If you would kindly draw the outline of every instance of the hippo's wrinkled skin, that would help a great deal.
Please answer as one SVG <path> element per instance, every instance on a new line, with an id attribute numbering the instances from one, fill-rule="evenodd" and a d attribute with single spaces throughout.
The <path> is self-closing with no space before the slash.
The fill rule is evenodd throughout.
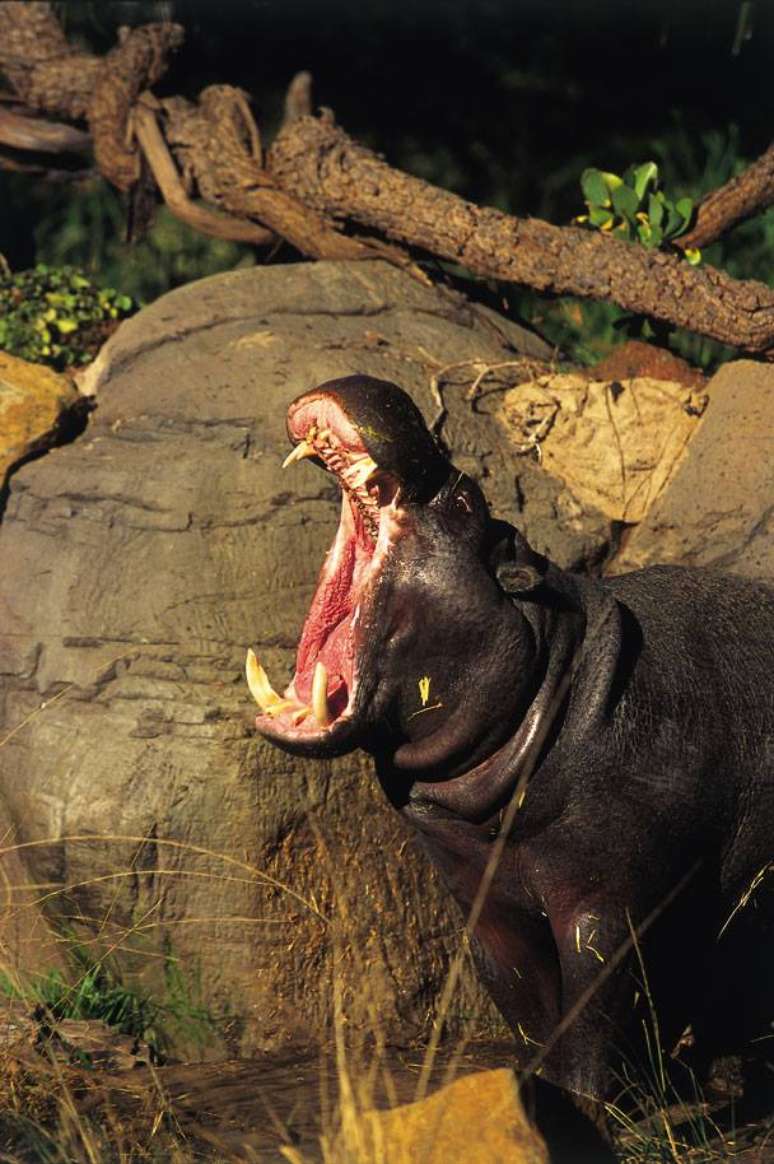
<path id="1" fill-rule="evenodd" d="M 717 1042 L 771 1034 L 769 998 L 745 1008 L 758 977 L 765 981 L 771 947 L 765 871 L 774 859 L 774 775 L 772 771 L 772 594 L 762 587 L 715 573 L 660 566 L 606 581 L 570 575 L 533 552 L 514 528 L 490 518 L 481 491 L 440 454 L 412 403 L 396 386 L 355 375 L 322 385 L 291 404 L 288 425 L 296 459 L 312 455 L 343 484 L 342 524 L 324 566 L 299 647 L 296 677 L 282 697 L 276 694 L 253 656 L 247 669 L 252 689 L 264 710 L 256 726 L 276 744 L 301 754 L 325 756 L 360 747 L 374 754 L 379 779 L 391 803 L 409 820 L 467 916 L 502 827 L 508 833 L 472 939 L 478 970 L 515 1034 L 524 1066 L 539 1058 L 545 1078 L 584 1095 L 607 1098 L 616 1089 L 622 1060 L 636 1055 L 644 1019 L 658 1018 L 662 1043 L 668 1050 L 690 1020 L 699 1038 L 707 1026 Z"/>

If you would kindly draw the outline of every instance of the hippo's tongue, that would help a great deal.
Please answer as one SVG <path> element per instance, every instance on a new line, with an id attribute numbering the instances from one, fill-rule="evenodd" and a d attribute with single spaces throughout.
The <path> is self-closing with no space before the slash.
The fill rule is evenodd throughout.
<path id="1" fill-rule="evenodd" d="M 352 622 L 363 580 L 373 557 L 374 543 L 360 507 L 344 492 L 340 524 L 336 538 L 324 562 L 298 647 L 296 673 L 293 685 L 295 696 L 306 702 L 311 694 L 315 664 L 319 659 L 325 666 L 330 680 L 338 680 L 338 684 L 330 683 L 327 694 L 332 698 L 334 685 L 345 686 L 345 694 L 353 686 L 354 650 L 352 635 Z"/>

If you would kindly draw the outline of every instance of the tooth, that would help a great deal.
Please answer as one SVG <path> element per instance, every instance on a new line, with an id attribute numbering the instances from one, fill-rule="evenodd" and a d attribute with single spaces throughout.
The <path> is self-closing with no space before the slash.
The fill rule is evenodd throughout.
<path id="1" fill-rule="evenodd" d="M 373 473 L 378 467 L 375 461 L 367 454 L 363 454 L 358 460 L 353 463 L 345 475 L 348 483 L 351 487 L 356 489 L 364 486 Z"/>
<path id="2" fill-rule="evenodd" d="M 300 442 L 295 447 L 282 463 L 282 469 L 289 467 L 293 463 L 307 457 L 311 457 L 316 455 L 316 451 L 312 445 L 305 439 Z"/>
<path id="3" fill-rule="evenodd" d="M 270 684 L 268 677 L 252 649 L 248 649 L 245 668 L 246 677 L 249 689 L 257 704 L 265 711 L 274 708 L 278 702 L 282 702 L 280 697 Z"/>
<path id="4" fill-rule="evenodd" d="M 327 700 L 327 683 L 328 677 L 327 670 L 323 663 L 318 660 L 315 666 L 312 687 L 312 710 L 318 723 L 322 727 L 328 727 L 332 721 Z"/>
<path id="5" fill-rule="evenodd" d="M 294 726 L 298 726 L 305 719 L 311 714 L 311 709 L 305 705 L 301 705 L 291 718 Z"/>

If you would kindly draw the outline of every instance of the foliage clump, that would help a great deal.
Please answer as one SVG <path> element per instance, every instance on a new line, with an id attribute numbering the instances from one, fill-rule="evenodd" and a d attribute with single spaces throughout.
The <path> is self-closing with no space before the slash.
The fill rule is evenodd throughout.
<path id="1" fill-rule="evenodd" d="M 48 365 L 59 371 L 75 365 L 88 363 L 119 321 L 134 313 L 138 306 L 132 298 L 111 288 L 99 288 L 80 269 L 68 266 L 55 268 L 39 263 L 35 268 L 14 274 L 0 266 L 0 348 L 23 359 Z"/>
<path id="2" fill-rule="evenodd" d="M 669 198 L 659 187 L 659 167 L 655 162 L 649 161 L 639 165 L 629 166 L 622 176 L 594 168 L 586 168 L 581 175 L 581 185 L 588 210 L 588 214 L 579 216 L 576 221 L 615 235 L 628 241 L 638 241 L 648 249 L 657 248 L 686 233 L 693 219 L 694 201 L 691 197 Z M 698 249 L 687 248 L 685 252 L 687 260 L 695 265 L 702 258 Z"/>

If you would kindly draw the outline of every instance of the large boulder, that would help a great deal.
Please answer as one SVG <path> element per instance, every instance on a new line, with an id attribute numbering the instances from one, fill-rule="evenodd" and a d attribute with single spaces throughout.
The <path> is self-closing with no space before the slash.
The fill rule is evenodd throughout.
<path id="1" fill-rule="evenodd" d="M 427 287 L 385 264 L 319 264 L 234 272 L 171 292 L 122 326 L 104 350 L 88 386 L 99 405 L 84 436 L 15 472 L 0 534 L 0 673 L 2 677 L 0 787 L 28 884 L 39 884 L 47 913 L 87 956 L 117 958 L 122 972 L 169 999 L 179 1019 L 201 997 L 215 1019 L 212 1051 L 243 1055 L 327 1030 L 335 973 L 350 1024 L 377 1027 L 389 1039 L 405 1039 L 426 1030 L 450 955 L 460 942 L 460 920 L 398 819 L 388 810 L 362 755 L 331 763 L 300 762 L 275 750 L 252 733 L 253 709 L 241 674 L 246 648 L 253 644 L 278 684 L 286 672 L 323 555 L 338 522 L 335 487 L 306 463 L 283 475 L 285 409 L 291 397 L 323 380 L 357 371 L 395 380 L 410 391 L 429 419 L 445 410 L 441 428 L 458 464 L 481 478 L 498 512 L 518 522 L 538 547 L 567 565 L 603 556 L 610 530 L 602 514 L 563 503 L 561 486 L 523 458 L 515 467 L 506 435 L 493 418 L 497 393 L 465 399 L 477 370 L 508 361 L 511 383 L 538 375 L 550 351 L 531 335 L 444 290 Z M 450 1025 L 472 1016 L 483 1028 L 496 1022 L 476 984 L 468 979 L 451 1009 Z"/>
<path id="2" fill-rule="evenodd" d="M 774 542 L 771 529 L 774 494 L 774 460 L 771 454 L 771 429 L 774 410 L 774 368 L 747 359 L 725 364 L 705 386 L 709 404 L 676 469 L 640 524 L 629 530 L 610 568 L 617 573 L 661 562 L 711 567 L 774 583 Z"/>

